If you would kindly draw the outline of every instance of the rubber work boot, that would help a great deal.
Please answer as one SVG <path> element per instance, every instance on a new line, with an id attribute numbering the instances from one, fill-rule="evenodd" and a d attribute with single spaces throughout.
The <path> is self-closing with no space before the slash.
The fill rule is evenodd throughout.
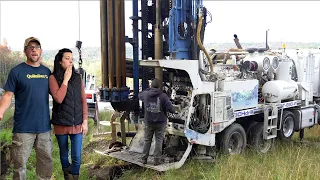
<path id="1" fill-rule="evenodd" d="M 79 176 L 80 175 L 77 175 L 69 174 L 69 180 L 78 180 Z"/>
<path id="2" fill-rule="evenodd" d="M 64 174 L 64 178 L 65 180 L 69 180 L 69 172 L 70 166 L 66 168 L 62 168 Z"/>

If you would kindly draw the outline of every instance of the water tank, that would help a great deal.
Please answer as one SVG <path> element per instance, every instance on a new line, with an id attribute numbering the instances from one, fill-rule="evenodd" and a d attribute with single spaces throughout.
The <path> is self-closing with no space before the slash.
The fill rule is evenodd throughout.
<path id="1" fill-rule="evenodd" d="M 298 94 L 298 87 L 297 83 L 291 80 L 289 81 L 279 80 L 275 80 L 273 81 L 269 81 L 264 84 L 262 88 L 262 94 L 265 100 L 270 103 L 279 102 L 282 100 L 292 99 L 294 97 Z"/>

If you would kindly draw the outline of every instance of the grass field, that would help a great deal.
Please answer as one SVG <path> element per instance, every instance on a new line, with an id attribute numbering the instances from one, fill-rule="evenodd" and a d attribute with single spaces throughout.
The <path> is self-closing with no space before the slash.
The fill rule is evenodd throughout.
<path id="1" fill-rule="evenodd" d="M 61 166 L 59 157 L 59 153 L 57 141 L 53 134 L 52 140 L 53 144 L 53 159 L 54 167 L 53 176 L 53 180 L 61 180 L 63 179 L 63 175 L 61 170 Z M 33 149 L 27 163 L 27 179 L 33 180 L 37 179 L 36 174 L 35 163 L 36 165 L 36 155 L 34 149 Z M 5 144 L 11 144 L 11 138 L 12 136 L 11 129 L 8 129 L 2 128 L 0 134 L 1 141 Z M 7 121 L 9 120 L 13 120 L 9 118 L 13 116 L 13 112 L 12 110 L 8 110 L 5 114 L 3 119 L 0 123 L 0 125 L 2 125 L 9 122 Z M 81 171 L 82 177 L 79 179 L 87 180 L 87 168 L 84 166 L 81 167 Z M 84 146 L 88 144 L 90 142 L 91 136 L 92 135 L 89 135 L 84 137 L 83 144 Z M 89 130 L 89 134 L 92 134 L 93 126 L 93 122 L 91 119 L 89 122 L 89 126 L 91 127 Z M 6 177 L 3 178 L 7 180 L 12 179 L 13 174 L 11 169 L 10 172 Z"/>
<path id="2" fill-rule="evenodd" d="M 275 142 L 275 146 L 267 154 L 259 155 L 248 150 L 246 150 L 242 155 L 224 156 L 218 155 L 217 160 L 215 163 L 202 162 L 193 160 L 187 161 L 183 167 L 177 170 L 171 170 L 162 174 L 160 174 L 152 170 L 141 169 L 128 171 L 119 179 L 169 179 L 215 179 L 219 180 L 230 179 L 269 179 L 278 180 L 301 179 L 319 179 L 320 173 L 318 170 L 320 167 L 320 143 L 318 143 L 320 138 L 320 127 L 317 126 L 311 129 L 305 131 L 305 141 L 309 141 L 302 144 L 297 142 L 298 138 L 296 133 L 292 142 Z"/>
<path id="3" fill-rule="evenodd" d="M 166 179 L 170 180 L 175 179 L 217 179 L 221 180 L 228 179 L 271 179 L 275 180 L 306 179 L 319 179 L 320 175 L 320 153 L 320 127 L 316 126 L 305 131 L 305 143 L 298 143 L 298 133 L 296 133 L 291 142 L 275 142 L 274 146 L 271 151 L 263 155 L 259 155 L 248 150 L 239 155 L 227 156 L 218 155 L 217 159 L 215 163 L 211 163 L 193 160 L 188 160 L 180 169 L 168 171 L 164 173 L 159 173 L 150 169 L 140 168 L 134 168 L 130 170 L 126 170 L 119 179 L 143 179 L 147 180 L 152 179 Z M 109 157 L 96 154 L 91 150 L 98 146 L 107 146 L 108 137 L 97 140 L 92 137 L 93 131 L 97 129 L 93 124 L 93 121 L 90 121 L 90 131 L 84 140 L 83 160 L 82 162 L 80 179 L 84 180 L 91 179 L 96 179 L 97 176 L 92 173 L 92 169 L 100 170 L 100 173 L 105 173 L 108 167 L 117 164 L 123 164 L 123 162 Z M 57 143 L 54 136 L 53 141 L 54 149 L 53 153 L 54 159 L 54 175 L 53 179 L 58 180 L 63 179 L 59 157 Z M 36 179 L 35 170 L 35 154 L 33 150 L 27 165 L 27 179 Z M 8 139 L 10 142 L 10 131 L 3 131 L 3 128 L 0 134 L 1 140 Z M 109 119 L 111 114 L 108 111 L 101 114 L 101 119 Z M 12 180 L 12 173 L 5 177 Z M 104 132 L 110 129 L 105 127 Z M 104 176 L 104 179 L 108 179 L 108 176 Z M 11 116 L 6 114 L 6 117 Z"/>

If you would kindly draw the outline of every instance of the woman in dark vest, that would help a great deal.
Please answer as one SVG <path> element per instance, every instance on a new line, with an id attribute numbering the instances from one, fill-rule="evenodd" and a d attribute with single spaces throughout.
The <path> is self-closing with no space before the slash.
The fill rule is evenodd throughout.
<path id="1" fill-rule="evenodd" d="M 60 159 L 65 179 L 78 179 L 80 171 L 82 144 L 82 137 L 86 134 L 88 129 L 87 120 L 87 115 L 88 113 L 86 99 L 84 89 L 84 85 L 79 74 L 75 72 L 73 64 L 72 50 L 64 48 L 62 49 L 56 54 L 54 62 L 54 69 L 52 74 L 49 78 L 50 91 L 53 98 L 52 118 L 51 122 L 54 126 L 54 132 L 57 139 L 60 151 Z M 69 136 L 71 143 L 71 155 L 72 163 L 69 162 L 68 149 L 68 140 Z"/>

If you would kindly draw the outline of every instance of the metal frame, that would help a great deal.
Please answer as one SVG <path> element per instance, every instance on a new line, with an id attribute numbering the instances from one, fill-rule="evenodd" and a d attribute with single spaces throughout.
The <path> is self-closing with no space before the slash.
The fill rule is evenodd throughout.
<path id="1" fill-rule="evenodd" d="M 238 118 L 250 116 L 264 113 L 264 108 L 271 108 L 272 104 L 259 104 L 258 107 L 242 110 L 236 111 L 234 112 L 235 118 Z M 295 101 L 290 101 L 282 103 L 275 103 L 278 109 L 278 110 L 290 108 L 300 106 L 301 104 L 301 100 L 293 100 Z"/>

